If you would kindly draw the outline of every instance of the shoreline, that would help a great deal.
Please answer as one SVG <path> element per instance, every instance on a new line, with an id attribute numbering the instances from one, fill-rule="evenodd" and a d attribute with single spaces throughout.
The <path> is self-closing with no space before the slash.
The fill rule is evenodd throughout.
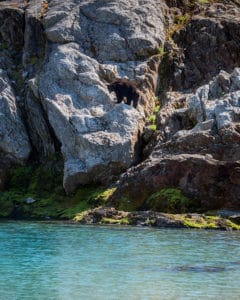
<path id="1" fill-rule="evenodd" d="M 219 215 L 221 212 L 210 213 L 212 214 L 196 213 L 173 214 L 151 211 L 137 211 L 133 212 L 119 211 L 112 207 L 99 207 L 78 213 L 74 218 L 54 218 L 46 216 L 39 218 L 32 216 L 10 217 L 1 218 L 0 221 L 16 221 L 49 222 L 60 222 L 68 224 L 84 225 L 105 226 L 133 227 L 158 228 L 187 229 L 221 230 L 227 231 L 240 230 L 240 213 L 232 211 L 223 211 L 227 216 L 227 212 L 229 212 L 229 216 L 225 217 Z"/>

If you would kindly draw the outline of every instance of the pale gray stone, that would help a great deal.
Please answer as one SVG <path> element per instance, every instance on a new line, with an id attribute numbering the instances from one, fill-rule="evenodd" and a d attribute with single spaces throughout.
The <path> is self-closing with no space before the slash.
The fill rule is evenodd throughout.
<path id="1" fill-rule="evenodd" d="M 24 201 L 28 204 L 34 204 L 32 203 L 36 202 L 36 200 L 30 197 L 29 197 Z"/>
<path id="2" fill-rule="evenodd" d="M 219 75 L 210 82 L 209 85 L 205 85 L 197 90 L 196 93 L 190 96 L 188 102 L 188 113 L 189 117 L 194 119 L 200 122 L 215 119 L 217 126 L 218 130 L 220 130 L 224 127 L 229 126 L 234 122 L 236 122 L 239 118 L 240 96 L 240 69 L 236 67 L 231 75 L 224 71 L 221 71 Z"/>
<path id="3" fill-rule="evenodd" d="M 0 69 L 0 149 L 0 153 L 1 157 L 5 157 L 1 163 L 18 163 L 22 164 L 27 160 L 31 151 L 31 148 L 28 136 L 24 125 L 21 119 L 19 111 L 17 107 L 15 94 L 10 81 L 8 77 L 6 72 Z"/>
<path id="4" fill-rule="evenodd" d="M 49 3 L 49 8 L 44 21 L 46 36 L 51 45 L 48 49 L 48 56 L 41 72 L 39 83 L 39 91 L 41 102 L 51 126 L 60 143 L 65 162 L 64 169 L 64 186 L 67 193 L 72 193 L 79 184 L 85 184 L 94 181 L 106 181 L 114 173 L 131 165 L 138 158 L 138 137 L 143 127 L 146 115 L 154 109 L 154 91 L 157 86 L 157 74 L 159 58 L 152 58 L 153 54 L 157 54 L 159 46 L 164 42 L 164 22 L 163 11 L 165 4 L 160 1 L 134 0 L 106 1 L 86 0 L 82 1 L 70 0 L 62 2 L 54 0 Z M 116 104 L 115 94 L 109 94 L 107 84 L 119 77 L 135 80 L 149 100 L 145 101 L 143 96 L 136 109 L 125 104 Z"/>

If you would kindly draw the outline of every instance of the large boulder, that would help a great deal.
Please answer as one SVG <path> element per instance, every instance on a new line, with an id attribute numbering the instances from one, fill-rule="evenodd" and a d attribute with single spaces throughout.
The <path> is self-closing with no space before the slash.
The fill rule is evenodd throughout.
<path id="1" fill-rule="evenodd" d="M 160 1 L 129 1 L 78 1 L 70 0 L 62 2 L 53 0 L 49 4 L 48 11 L 44 20 L 45 31 L 48 43 L 46 60 L 39 78 L 39 92 L 41 100 L 51 127 L 60 143 L 65 162 L 64 173 L 64 186 L 67 193 L 73 193 L 79 184 L 87 184 L 93 182 L 107 182 L 113 179 L 113 176 L 137 161 L 140 152 L 139 145 L 139 134 L 143 129 L 145 115 L 150 113 L 154 107 L 154 91 L 157 85 L 157 73 L 159 61 L 158 50 L 164 39 L 163 14 L 164 4 Z M 134 80 L 148 98 L 142 97 L 137 109 L 125 104 L 117 104 L 113 94 L 109 94 L 107 84 L 119 76 Z"/>

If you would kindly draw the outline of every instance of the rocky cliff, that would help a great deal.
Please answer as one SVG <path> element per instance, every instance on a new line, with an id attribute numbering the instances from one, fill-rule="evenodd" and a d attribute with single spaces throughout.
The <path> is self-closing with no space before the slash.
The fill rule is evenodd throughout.
<path id="1" fill-rule="evenodd" d="M 116 191 L 109 202 L 117 207 L 123 198 L 134 209 L 148 208 L 148 198 L 154 193 L 166 188 L 177 188 L 197 203 L 196 207 L 204 209 L 223 207 L 239 207 L 240 193 L 240 5 L 238 1 L 199 1 L 111 0 L 88 0 L 44 1 L 33 0 L 29 1 L 0 1 L 0 173 L 2 190 L 8 169 L 16 166 L 44 162 L 46 158 L 61 151 L 64 161 L 64 171 L 63 186 L 68 195 L 74 193 L 79 186 L 98 183 L 110 185 L 117 180 Z M 110 93 L 107 87 L 109 83 L 118 78 L 124 78 L 135 84 L 141 95 L 137 107 L 117 102 L 115 93 Z"/>

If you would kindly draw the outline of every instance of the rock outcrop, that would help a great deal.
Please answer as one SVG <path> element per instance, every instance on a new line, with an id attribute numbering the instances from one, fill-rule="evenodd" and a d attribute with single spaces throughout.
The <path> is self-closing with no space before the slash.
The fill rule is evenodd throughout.
<path id="1" fill-rule="evenodd" d="M 27 159 L 30 153 L 31 149 L 26 129 L 21 119 L 20 113 L 17 107 L 17 100 L 11 83 L 5 71 L 0 69 L 0 132 L 0 165 L 6 166 L 10 163 L 23 164 Z"/>
<path id="2" fill-rule="evenodd" d="M 15 64 L 19 61 L 18 49 L 21 49 L 23 42 L 24 15 L 22 10 L 8 7 L 0 10 L 0 168 L 3 170 L 11 164 L 22 164 L 27 161 L 31 150 L 31 148 L 27 132 L 24 122 L 23 122 L 20 108 L 22 103 L 19 94 L 15 91 L 18 85 L 18 81 L 21 77 Z M 14 58 L 10 55 L 11 53 L 15 54 Z"/>
<path id="3" fill-rule="evenodd" d="M 134 202 L 137 209 L 145 209 L 146 199 L 153 193 L 168 187 L 179 188 L 185 195 L 199 203 L 199 209 L 203 210 L 222 207 L 238 207 L 240 198 L 240 68 L 240 5 L 235 1 L 212 1 L 110 0 L 90 0 L 42 1 L 33 0 L 29 1 L 0 1 L 0 187 L 6 179 L 6 170 L 13 165 L 21 165 L 30 160 L 39 162 L 58 152 L 62 153 L 64 161 L 64 174 L 63 185 L 67 194 L 73 194 L 78 186 L 94 183 L 108 184 L 118 179 L 120 174 L 127 170 L 121 177 L 111 203 L 117 205 L 121 199 Z M 119 77 L 133 81 L 142 96 L 136 108 L 116 101 L 116 95 L 108 90 L 107 85 Z M 154 111 L 156 124 L 142 135 L 149 117 Z M 157 95 L 161 106 L 160 112 L 154 110 Z"/>
<path id="4" fill-rule="evenodd" d="M 186 195 L 200 203 L 199 209 L 205 210 L 218 208 L 226 205 L 235 207 L 239 206 L 240 194 L 239 174 L 240 168 L 240 86 L 240 69 L 236 68 L 231 75 L 223 71 L 208 84 L 198 88 L 194 94 L 178 94 L 169 92 L 167 103 L 158 116 L 158 141 L 149 158 L 138 166 L 130 169 L 121 179 L 114 199 L 120 199 L 126 197 L 136 202 L 139 208 L 143 207 L 148 196 L 152 193 L 168 187 L 176 187 L 181 189 Z"/>
<path id="5" fill-rule="evenodd" d="M 6 1 L 1 4 L 0 24 L 1 40 L 8 45 L 14 45 L 23 61 L 18 61 L 24 80 L 21 87 L 24 92 L 19 93 L 19 86 L 15 90 L 21 100 L 24 121 L 28 131 L 28 137 L 32 145 L 32 153 L 40 159 L 53 154 L 61 149 L 65 162 L 64 173 L 64 186 L 67 193 L 73 193 L 80 184 L 88 184 L 92 182 L 109 182 L 120 172 L 139 160 L 140 148 L 140 135 L 144 126 L 145 118 L 154 108 L 154 95 L 157 85 L 157 71 L 160 60 L 157 49 L 164 41 L 164 14 L 165 4 L 160 1 L 95 1 L 91 0 L 81 1 L 70 0 L 62 2 L 52 0 L 42 2 L 34 0 L 16 3 L 12 1 Z M 121 76 L 135 81 L 142 92 L 142 98 L 137 109 L 123 104 L 116 105 L 114 95 L 109 94 L 107 84 Z M 30 151 L 23 157 L 27 159 Z"/>
<path id="6" fill-rule="evenodd" d="M 47 44 L 47 58 L 39 77 L 39 94 L 50 123 L 60 143 L 65 162 L 64 173 L 64 189 L 69 193 L 73 192 L 79 184 L 87 184 L 91 182 L 108 182 L 112 180 L 114 175 L 125 169 L 138 160 L 139 150 L 139 134 L 142 130 L 144 123 L 144 110 L 149 111 L 154 104 L 154 97 L 149 97 L 146 107 L 140 102 L 137 110 L 124 104 L 117 104 L 107 89 L 107 84 L 113 79 L 119 77 L 125 77 L 145 86 L 144 92 L 152 93 L 156 87 L 156 72 L 158 64 L 158 58 L 152 58 L 164 38 L 162 4 L 158 1 L 140 1 L 71 1 L 51 1 L 44 22 Z"/>
<path id="7" fill-rule="evenodd" d="M 177 25 L 171 25 L 169 31 L 172 32 L 172 39 L 167 40 L 166 48 L 169 53 L 168 57 L 164 63 L 164 73 L 166 80 L 162 77 L 162 84 L 166 83 L 166 90 L 170 86 L 175 90 L 183 90 L 196 88 L 205 83 L 207 83 L 222 70 L 229 72 L 240 65 L 240 39 L 239 22 L 240 6 L 232 1 L 208 1 L 213 4 L 202 5 L 198 3 L 201 1 L 193 1 L 191 6 L 186 3 L 190 1 L 172 1 L 183 10 L 176 15 Z M 181 30 L 174 30 L 174 28 L 179 29 Z"/>
<path id="8" fill-rule="evenodd" d="M 197 208 L 201 210 L 214 209 L 220 207 L 239 207 L 240 194 L 239 175 L 240 166 L 239 129 L 240 122 L 239 115 L 239 67 L 240 63 L 239 24 L 239 5 L 230 1 L 220 1 L 216 3 L 203 5 L 195 3 L 191 7 L 184 1 L 170 1 L 172 11 L 175 15 L 175 22 L 170 25 L 163 59 L 160 66 L 160 86 L 163 92 L 159 95 L 162 108 L 157 118 L 155 138 L 144 149 L 144 155 L 151 155 L 144 162 L 123 174 L 118 184 L 118 188 L 111 202 L 116 205 L 124 199 L 132 203 L 135 209 L 144 209 L 146 201 L 151 194 L 170 187 L 178 188 L 188 197 L 195 200 Z"/>

